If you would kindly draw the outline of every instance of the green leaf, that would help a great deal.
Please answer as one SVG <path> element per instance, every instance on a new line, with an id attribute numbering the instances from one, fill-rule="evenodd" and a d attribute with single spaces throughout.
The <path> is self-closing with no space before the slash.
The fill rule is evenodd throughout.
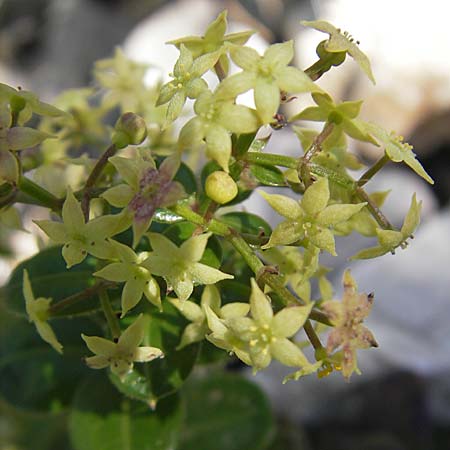
<path id="1" fill-rule="evenodd" d="M 274 432 L 274 425 L 273 418 L 268 401 L 262 391 L 253 383 L 241 377 L 229 375 L 220 375 L 198 380 L 187 385 L 183 392 L 187 408 L 186 421 L 182 435 L 180 450 L 198 450 L 202 449 L 227 450 L 260 450 L 267 449 L 272 440 Z"/>
<path id="2" fill-rule="evenodd" d="M 270 186 L 287 186 L 287 184 L 283 174 L 281 170 L 274 166 L 261 165 L 257 164 L 252 164 L 250 167 L 251 172 L 256 179 L 263 185 Z"/>
<path id="3" fill-rule="evenodd" d="M 199 262 L 217 269 L 220 268 L 222 261 L 222 248 L 219 239 L 213 235 L 209 239 L 203 256 Z M 180 222 L 170 226 L 163 234 L 179 246 L 186 240 L 192 236 L 197 227 L 193 224 L 188 222 Z"/>
<path id="4" fill-rule="evenodd" d="M 235 154 L 237 156 L 241 156 L 245 154 L 250 148 L 255 138 L 256 134 L 257 133 L 252 133 L 248 134 L 241 134 L 237 139 L 234 146 Z"/>
<path id="5" fill-rule="evenodd" d="M 183 162 L 181 162 L 180 166 L 173 180 L 180 182 L 183 186 L 188 194 L 191 194 L 197 191 L 197 183 L 196 178 L 194 174 L 190 168 Z"/>
<path id="6" fill-rule="evenodd" d="M 175 448 L 182 419 L 182 411 L 180 399 L 176 396 L 172 396 L 158 403 L 155 410 L 151 410 L 148 406 L 122 397 L 103 375 L 94 375 L 85 381 L 80 387 L 74 399 L 73 406 L 69 421 L 69 427 L 72 444 L 75 450 L 167 450 Z"/>
<path id="7" fill-rule="evenodd" d="M 258 235 L 263 231 L 265 235 L 269 236 L 272 231 L 270 226 L 265 220 L 258 216 L 254 214 L 245 212 L 232 212 L 221 216 L 220 220 L 225 223 L 229 225 L 241 233 L 245 233 Z"/>
<path id="8" fill-rule="evenodd" d="M 80 336 L 81 331 L 91 334 L 101 334 L 99 328 L 86 318 L 52 321 L 52 325 L 58 337 L 64 345 L 64 356 L 59 355 L 39 337 L 33 325 L 20 319 L 8 318 L 9 326 L 1 329 L 0 336 L 0 395 L 9 403 L 19 408 L 39 412 L 50 412 L 57 413 L 64 409 L 70 404 L 73 394 L 79 383 L 80 379 L 90 371 L 81 360 L 86 351 Z"/>
<path id="9" fill-rule="evenodd" d="M 0 291 L 0 296 L 8 310 L 25 316 L 25 302 L 22 292 L 23 269 L 28 271 L 36 299 L 37 297 L 53 298 L 52 306 L 60 300 L 83 290 L 93 285 L 96 281 L 92 275 L 95 270 L 96 259 L 89 256 L 80 264 L 67 271 L 65 262 L 61 255 L 61 246 L 55 246 L 43 250 L 34 256 L 18 265 L 12 273 L 8 282 Z M 60 315 L 71 315 L 89 312 L 99 308 L 98 297 L 94 296 L 64 310 Z"/>

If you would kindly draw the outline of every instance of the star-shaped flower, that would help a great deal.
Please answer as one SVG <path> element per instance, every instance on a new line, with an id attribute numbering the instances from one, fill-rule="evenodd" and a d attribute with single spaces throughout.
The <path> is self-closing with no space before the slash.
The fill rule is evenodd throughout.
<path id="1" fill-rule="evenodd" d="M 195 99 L 204 91 L 208 88 L 207 83 L 201 78 L 204 73 L 213 68 L 220 56 L 219 52 L 208 53 L 199 57 L 194 60 L 191 52 L 182 44 L 180 47 L 180 56 L 174 67 L 172 80 L 161 87 L 160 93 L 157 102 L 157 106 L 168 103 L 166 118 L 166 126 L 175 120 L 180 114 L 187 98 Z"/>
<path id="2" fill-rule="evenodd" d="M 114 259 L 115 255 L 115 249 L 106 239 L 111 237 L 127 229 L 130 225 L 129 220 L 124 214 L 108 215 L 98 217 L 86 223 L 84 217 L 80 204 L 76 199 L 69 187 L 67 194 L 62 210 L 62 223 L 49 220 L 42 220 L 34 221 L 56 244 L 64 244 L 62 251 L 62 255 L 66 262 L 68 268 L 81 262 L 85 259 L 88 253 L 98 258 L 105 259 Z"/>
<path id="3" fill-rule="evenodd" d="M 234 278 L 233 276 L 222 272 L 214 268 L 199 262 L 201 260 L 211 233 L 207 233 L 191 237 L 185 241 L 178 247 L 170 240 L 162 234 L 152 233 L 148 234 L 151 246 L 153 250 L 142 264 L 146 268 L 154 275 L 161 276 L 166 280 L 168 287 L 173 289 L 180 300 L 184 301 L 188 299 L 192 293 L 194 284 L 214 284 L 221 280 Z"/>
<path id="4" fill-rule="evenodd" d="M 261 191 L 261 195 L 268 201 L 272 208 L 287 219 L 279 224 L 273 232 L 268 243 L 262 247 L 263 249 L 279 245 L 288 245 L 300 240 L 305 240 L 310 244 L 320 249 L 328 251 L 331 255 L 336 255 L 333 226 L 347 220 L 363 208 L 367 203 L 351 204 L 335 204 L 327 206 L 330 198 L 328 182 L 327 178 L 320 178 L 307 189 L 299 202 L 282 195 L 271 195 Z"/>
<path id="5" fill-rule="evenodd" d="M 327 351 L 330 355 L 336 348 L 342 348 L 342 373 L 345 378 L 349 378 L 354 371 L 358 372 L 356 354 L 356 349 L 366 349 L 372 347 L 377 347 L 378 345 L 373 335 L 362 323 L 370 312 L 373 300 L 373 295 L 369 295 L 362 293 L 358 293 L 357 286 L 348 269 L 343 276 L 344 292 L 342 302 L 334 300 L 325 302 L 321 304 L 321 308 L 329 318 L 334 328 L 329 335 L 327 343 Z"/>
<path id="6" fill-rule="evenodd" d="M 179 138 L 179 148 L 182 150 L 199 147 L 204 141 L 206 144 L 206 152 L 207 156 L 214 160 L 227 172 L 232 149 L 231 133 L 244 134 L 255 132 L 260 126 L 256 111 L 241 105 L 234 104 L 234 100 L 230 99 L 224 100 L 219 98 L 209 91 L 204 91 L 195 102 L 194 107 L 197 116 L 188 121 L 181 130 Z"/>
<path id="7" fill-rule="evenodd" d="M 317 94 L 311 94 L 315 102 L 318 106 L 309 107 L 294 116 L 290 120 L 291 122 L 299 120 L 318 121 L 320 122 L 333 123 L 335 127 L 341 130 L 349 136 L 355 139 L 362 141 L 370 142 L 377 145 L 377 143 L 367 130 L 365 124 L 358 117 L 363 101 L 347 101 L 336 105 L 328 94 Z"/>
<path id="8" fill-rule="evenodd" d="M 90 368 L 97 369 L 101 369 L 109 367 L 113 373 L 122 379 L 131 371 L 135 362 L 148 362 L 158 358 L 163 357 L 163 352 L 159 349 L 155 347 L 143 346 L 139 346 L 143 339 L 145 334 L 146 318 L 141 314 L 120 336 L 117 343 L 101 337 L 81 335 L 88 348 L 96 355 L 85 359 L 86 363 Z"/>
<path id="9" fill-rule="evenodd" d="M 386 154 L 392 162 L 403 162 L 429 183 L 434 184 L 433 180 L 424 169 L 419 161 L 418 161 L 411 145 L 403 141 L 403 136 L 396 135 L 393 131 L 389 133 L 381 127 L 373 123 L 366 123 L 366 129 L 379 141 L 380 145 L 384 146 Z"/>
<path id="10" fill-rule="evenodd" d="M 133 247 L 136 247 L 144 233 L 148 230 L 155 212 L 157 208 L 169 206 L 184 197 L 186 193 L 182 185 L 173 179 L 179 168 L 180 160 L 176 154 L 165 158 L 157 170 L 155 163 L 146 150 L 139 150 L 134 158 L 127 158 L 116 156 L 108 158 L 125 182 L 127 184 L 120 184 L 109 189 L 101 195 L 113 206 L 120 208 L 126 208 L 127 213 L 133 217 Z"/>
<path id="11" fill-rule="evenodd" d="M 170 41 L 168 43 L 174 45 L 179 48 L 183 45 L 191 52 L 194 58 L 198 58 L 199 56 L 213 52 L 224 50 L 227 44 L 232 44 L 241 45 L 245 44 L 248 40 L 255 32 L 253 31 L 248 31 L 233 33 L 226 35 L 225 34 L 227 26 L 227 11 L 223 11 L 219 15 L 209 26 L 205 33 L 205 35 L 201 37 L 195 36 L 190 36 Z M 220 63 L 224 74 L 228 74 L 228 68 L 229 64 L 226 55 L 222 55 L 220 59 Z"/>
<path id="12" fill-rule="evenodd" d="M 43 340 L 51 345 L 58 353 L 62 353 L 63 346 L 61 344 L 58 340 L 54 332 L 47 321 L 49 317 L 49 309 L 52 299 L 48 298 L 35 298 L 32 289 L 27 270 L 24 270 L 23 275 L 23 294 L 26 304 L 26 311 L 30 322 L 33 322 L 36 328 L 38 333 Z"/>
<path id="13" fill-rule="evenodd" d="M 147 258 L 147 252 L 143 252 L 138 255 L 129 247 L 113 240 L 108 240 L 114 248 L 121 262 L 114 262 L 94 273 L 94 275 L 110 281 L 125 282 L 121 299 L 122 312 L 121 317 L 124 317 L 127 312 L 139 303 L 143 295 L 152 303 L 156 306 L 161 309 L 161 302 L 159 285 L 147 269 L 141 266 L 142 261 Z"/>
<path id="14" fill-rule="evenodd" d="M 114 53 L 114 57 L 100 60 L 95 63 L 94 76 L 97 82 L 106 92 L 102 99 L 102 106 L 108 109 L 112 108 L 116 106 L 120 106 L 122 112 L 126 112 L 131 111 L 137 113 L 142 113 L 144 103 L 149 100 L 149 92 L 143 81 L 146 73 L 149 67 L 147 64 L 139 63 L 128 58 L 118 46 Z M 154 98 L 154 93 L 150 92 L 152 95 Z"/>
<path id="15" fill-rule="evenodd" d="M 329 34 L 329 39 L 325 42 L 324 47 L 327 52 L 336 53 L 345 52 L 349 54 L 357 63 L 370 80 L 375 84 L 375 80 L 371 68 L 370 62 L 368 58 L 359 48 L 359 42 L 354 40 L 352 36 L 346 31 L 342 32 L 326 21 L 318 20 L 320 21 L 301 21 L 302 25 L 313 28 L 317 30 Z"/>
<path id="16" fill-rule="evenodd" d="M 375 230 L 379 242 L 378 246 L 365 249 L 355 255 L 350 259 L 368 259 L 377 257 L 390 252 L 394 254 L 397 247 L 406 248 L 407 244 L 407 239 L 411 238 L 413 234 L 420 222 L 420 214 L 422 202 L 417 202 L 416 195 L 415 193 L 412 198 L 411 204 L 400 231 L 392 230 L 386 230 L 378 228 Z"/>
<path id="17" fill-rule="evenodd" d="M 185 329 L 183 333 L 177 349 L 181 349 L 193 343 L 202 341 L 209 332 L 205 310 L 207 306 L 220 318 L 225 319 L 229 319 L 233 317 L 243 316 L 248 313 L 250 306 L 248 303 L 241 303 L 239 302 L 229 303 L 221 307 L 221 301 L 219 289 L 214 285 L 207 285 L 204 289 L 201 299 L 200 305 L 192 301 L 187 300 L 183 301 L 176 299 L 169 298 L 169 300 L 180 312 L 183 316 L 191 322 Z"/>
<path id="18" fill-rule="evenodd" d="M 255 372 L 268 367 L 273 357 L 288 367 L 302 367 L 310 364 L 298 346 L 288 339 L 294 335 L 303 326 L 309 315 L 313 305 L 286 307 L 274 315 L 270 300 L 261 290 L 254 279 L 251 279 L 252 291 L 250 298 L 250 306 L 251 318 L 243 316 L 220 320 L 211 309 L 207 307 L 208 323 L 212 333 L 208 338 L 214 343 L 220 343 L 224 341 L 229 350 L 236 351 L 236 347 L 233 341 L 240 340 L 246 347 L 235 353 L 246 363 L 252 366 Z M 231 336 L 226 334 L 227 329 Z"/>
<path id="19" fill-rule="evenodd" d="M 293 40 L 280 44 L 275 44 L 269 47 L 261 57 L 256 50 L 249 47 L 234 46 L 230 47 L 230 55 L 235 64 L 242 68 L 243 72 L 231 76 L 222 81 L 217 90 L 218 97 L 234 99 L 238 95 L 253 88 L 256 108 L 261 119 L 264 124 L 272 122 L 280 104 L 280 95 L 281 91 L 290 93 L 323 92 L 305 73 L 296 67 L 288 66 L 294 55 Z"/>

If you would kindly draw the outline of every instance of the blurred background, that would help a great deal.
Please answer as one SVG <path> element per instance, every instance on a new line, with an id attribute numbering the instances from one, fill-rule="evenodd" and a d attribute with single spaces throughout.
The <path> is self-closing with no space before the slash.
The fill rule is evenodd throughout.
<path id="1" fill-rule="evenodd" d="M 332 281 L 338 287 L 344 269 L 350 267 L 362 290 L 376 293 L 375 307 L 368 323 L 381 347 L 360 354 L 362 377 L 353 377 L 350 384 L 335 376 L 320 380 L 311 377 L 281 386 L 282 372 L 275 366 L 254 378 L 269 395 L 285 438 L 278 450 L 409 450 L 450 449 L 450 110 L 450 37 L 446 2 L 435 0 L 360 1 L 351 0 L 0 0 L 0 82 L 36 91 L 44 100 L 50 101 L 64 89 L 91 85 L 93 61 L 112 56 L 116 46 L 121 46 L 129 57 L 153 65 L 148 74 L 148 82 L 169 74 L 177 57 L 176 48 L 163 44 L 168 40 L 187 35 L 202 35 L 206 27 L 222 9 L 227 8 L 231 31 L 254 28 L 260 33 L 248 43 L 260 51 L 272 43 L 295 38 L 297 65 L 303 69 L 315 61 L 315 47 L 325 36 L 299 25 L 300 20 L 324 19 L 351 33 L 371 60 L 377 86 L 371 85 L 352 60 L 326 74 L 318 83 L 339 100 L 365 99 L 362 116 L 402 135 L 412 144 L 425 169 L 435 180 L 435 186 L 428 185 L 406 168 L 391 165 L 370 183 L 368 190 L 394 188 L 383 210 L 393 223 L 401 226 L 413 191 L 423 202 L 423 222 L 408 250 L 367 262 L 349 263 L 347 258 L 362 244 L 353 237 L 341 240 L 337 258 L 323 261 L 325 265 L 336 268 Z M 268 150 L 298 151 L 298 142 L 293 134 L 283 129 L 272 141 Z M 19 233 L 13 240 L 14 252 L 24 258 L 37 250 L 30 235 Z M 352 143 L 352 148 L 367 164 L 379 157 L 374 149 Z M 265 205 L 253 199 L 245 205 L 248 210 L 268 216 Z M 11 432 L 7 413 L 0 417 L 0 439 Z M 0 260 L 0 285 L 7 279 L 11 266 L 6 260 Z M 16 449 L 0 440 L 2 450 Z M 43 425 L 28 425 L 30 434 Z M 299 110 L 304 104 L 294 103 L 289 108 Z M 0 223 L 0 243 L 6 237 Z"/>

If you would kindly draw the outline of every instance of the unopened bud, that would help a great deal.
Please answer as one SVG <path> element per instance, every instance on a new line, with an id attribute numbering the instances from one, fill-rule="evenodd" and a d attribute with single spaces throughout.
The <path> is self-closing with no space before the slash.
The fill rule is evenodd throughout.
<path id="1" fill-rule="evenodd" d="M 235 182 L 231 176 L 227 173 L 223 171 L 215 171 L 208 176 L 205 183 L 205 189 L 207 196 L 216 202 L 220 204 L 224 204 L 229 202 L 235 198 L 238 193 L 238 188 Z"/>
<path id="2" fill-rule="evenodd" d="M 123 113 L 115 125 L 115 131 L 112 137 L 112 141 L 116 146 L 118 148 L 123 148 L 129 145 L 138 145 L 142 143 L 147 136 L 147 130 L 145 122 L 143 118 L 136 114 L 131 112 Z"/>

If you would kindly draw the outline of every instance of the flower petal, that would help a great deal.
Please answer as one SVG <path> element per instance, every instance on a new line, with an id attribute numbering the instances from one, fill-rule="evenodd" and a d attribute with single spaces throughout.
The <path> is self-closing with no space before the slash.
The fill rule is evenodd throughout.
<path id="1" fill-rule="evenodd" d="M 116 351 L 116 344 L 113 342 L 104 338 L 95 336 L 87 336 L 83 334 L 81 336 L 84 341 L 91 352 L 98 355 L 108 358 L 114 355 Z"/>
<path id="2" fill-rule="evenodd" d="M 280 91 L 278 87 L 275 83 L 267 81 L 261 78 L 258 78 L 254 90 L 254 98 L 258 114 L 264 124 L 267 124 L 273 121 L 273 116 L 277 113 L 280 103 Z"/>
<path id="3" fill-rule="evenodd" d="M 67 195 L 63 205 L 62 212 L 62 218 L 68 234 L 75 234 L 77 235 L 82 234 L 85 226 L 85 222 L 83 213 L 80 204 L 74 196 L 70 187 L 68 187 L 67 191 Z"/>
<path id="4" fill-rule="evenodd" d="M 102 369 L 108 367 L 110 364 L 109 360 L 105 356 L 97 355 L 95 356 L 85 358 L 85 361 L 88 366 L 89 367 L 93 369 Z"/>
<path id="5" fill-rule="evenodd" d="M 207 146 L 206 152 L 208 157 L 215 160 L 223 169 L 224 171 L 229 172 L 228 166 L 232 148 L 231 136 L 227 130 L 223 126 L 215 124 L 211 124 L 208 130 L 207 130 L 205 139 Z"/>
<path id="6" fill-rule="evenodd" d="M 132 279 L 126 282 L 122 292 L 121 301 L 121 305 L 122 309 L 121 318 L 125 316 L 126 313 L 137 305 L 142 298 L 145 285 L 147 281 L 140 279 Z"/>
<path id="7" fill-rule="evenodd" d="M 198 262 L 202 257 L 211 234 L 210 232 L 194 236 L 183 242 L 180 248 L 180 257 L 185 260 L 188 261 Z"/>
<path id="8" fill-rule="evenodd" d="M 256 281 L 253 277 L 251 280 L 251 287 L 252 289 L 250 299 L 250 307 L 252 316 L 256 322 L 260 325 L 270 325 L 273 317 L 273 310 L 270 301 L 260 288 L 256 282 Z"/>
<path id="9" fill-rule="evenodd" d="M 274 358 L 281 362 L 284 365 L 291 367 L 302 367 L 308 364 L 308 361 L 302 351 L 292 342 L 285 338 L 278 338 L 270 344 L 270 352 Z"/>
<path id="10" fill-rule="evenodd" d="M 35 324 L 37 330 L 40 336 L 43 340 L 51 345 L 58 353 L 62 354 L 63 347 L 57 338 L 52 328 L 47 322 L 43 321 L 36 321 Z"/>
<path id="11" fill-rule="evenodd" d="M 128 205 L 133 197 L 134 193 L 130 186 L 126 184 L 120 184 L 109 189 L 102 193 L 100 196 L 106 200 L 110 204 L 115 207 L 122 208 Z"/>
<path id="12" fill-rule="evenodd" d="M 320 178 L 307 188 L 301 201 L 301 205 L 305 212 L 309 215 L 313 216 L 320 212 L 327 206 L 330 196 L 328 182 L 327 178 Z"/>
<path id="13" fill-rule="evenodd" d="M 200 284 L 214 284 L 224 279 L 233 279 L 235 276 L 222 272 L 219 270 L 204 264 L 199 263 L 195 263 L 188 268 L 189 273 L 191 276 L 193 281 Z"/>
<path id="14" fill-rule="evenodd" d="M 122 350 L 126 352 L 134 352 L 135 350 L 143 340 L 147 323 L 147 317 L 142 314 L 140 314 L 136 320 L 122 333 L 119 339 L 117 346 Z"/>
<path id="15" fill-rule="evenodd" d="M 155 347 L 143 346 L 144 347 L 139 347 L 135 350 L 134 355 L 134 361 L 137 362 L 148 362 L 154 360 L 154 359 L 163 357 L 163 353 L 160 349 Z"/>
<path id="16" fill-rule="evenodd" d="M 272 321 L 271 327 L 273 334 L 278 337 L 287 338 L 293 336 L 304 324 L 308 318 L 313 306 L 313 302 L 305 306 L 297 306 L 284 308 L 275 315 Z"/>
<path id="17" fill-rule="evenodd" d="M 62 223 L 48 220 L 35 220 L 34 223 L 40 227 L 54 242 L 60 244 L 65 243 L 69 239 L 66 231 L 66 227 Z"/>

